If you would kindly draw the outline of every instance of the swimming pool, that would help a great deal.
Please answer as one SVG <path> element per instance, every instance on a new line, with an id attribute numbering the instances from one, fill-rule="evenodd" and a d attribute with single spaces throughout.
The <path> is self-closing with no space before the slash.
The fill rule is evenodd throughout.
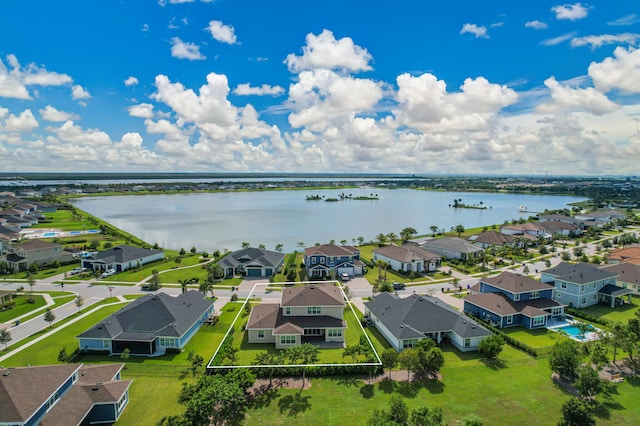
<path id="1" fill-rule="evenodd" d="M 46 238 L 47 237 L 54 237 L 58 234 L 55 232 L 47 232 L 42 234 L 42 237 Z"/>
<path id="2" fill-rule="evenodd" d="M 588 324 L 588 328 L 584 333 L 576 326 L 572 323 L 571 323 L 557 327 L 550 328 L 550 330 L 561 333 L 564 333 L 574 340 L 582 342 L 595 340 L 599 339 L 598 333 L 600 330 Z"/>

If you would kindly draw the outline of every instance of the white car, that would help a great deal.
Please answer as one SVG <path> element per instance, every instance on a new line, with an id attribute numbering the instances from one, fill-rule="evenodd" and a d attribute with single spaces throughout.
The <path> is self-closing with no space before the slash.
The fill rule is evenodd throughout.
<path id="1" fill-rule="evenodd" d="M 345 282 L 349 281 L 349 275 L 346 273 L 341 273 L 340 276 L 341 281 Z"/>
<path id="2" fill-rule="evenodd" d="M 113 269 L 110 269 L 102 273 L 101 277 L 104 278 L 111 276 L 117 272 Z"/>

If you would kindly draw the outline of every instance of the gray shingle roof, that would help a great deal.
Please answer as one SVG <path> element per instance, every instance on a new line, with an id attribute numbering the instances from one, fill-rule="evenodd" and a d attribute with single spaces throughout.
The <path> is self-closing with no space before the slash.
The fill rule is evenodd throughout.
<path id="1" fill-rule="evenodd" d="M 480 293 L 469 295 L 463 300 L 501 316 L 518 314 L 519 313 L 529 317 L 548 315 L 548 313 L 542 310 L 551 308 L 565 306 L 553 300 L 542 298 L 516 302 L 510 299 L 501 293 Z"/>
<path id="2" fill-rule="evenodd" d="M 338 287 L 327 283 L 320 283 L 318 284 L 308 284 L 304 286 L 285 287 L 282 292 L 281 306 L 345 306 L 345 302 L 342 293 Z"/>
<path id="3" fill-rule="evenodd" d="M 373 250 L 373 252 L 404 263 L 409 263 L 415 260 L 425 260 L 429 261 L 442 258 L 441 256 L 419 247 L 418 246 L 410 245 L 398 246 L 393 244 L 391 245 L 387 245 Z"/>
<path id="4" fill-rule="evenodd" d="M 333 244 L 324 244 L 305 248 L 305 252 L 306 256 L 322 255 L 329 256 L 353 256 L 358 250 L 351 246 L 341 246 Z"/>
<path id="5" fill-rule="evenodd" d="M 227 255 L 217 263 L 223 267 L 230 267 L 234 268 L 242 264 L 253 264 L 265 267 L 274 267 L 280 264 L 283 260 L 285 255 L 283 253 L 255 248 L 250 247 L 233 252 Z"/>
<path id="6" fill-rule="evenodd" d="M 485 336 L 491 335 L 492 333 L 470 318 L 454 310 L 441 300 L 427 296 L 412 295 L 407 298 L 400 298 L 389 293 L 384 292 L 375 296 L 373 300 L 364 303 L 367 308 L 397 339 L 420 338 L 429 333 L 453 331 L 463 338 Z"/>
<path id="7" fill-rule="evenodd" d="M 279 304 L 267 303 L 262 303 L 252 308 L 251 314 L 247 323 L 246 329 L 273 329 L 275 334 L 302 334 L 303 328 L 323 328 L 327 327 L 334 328 L 341 328 L 346 327 L 346 321 L 328 316 L 323 315 L 305 316 L 283 316 L 281 308 Z"/>
<path id="8" fill-rule="evenodd" d="M 553 289 L 555 287 L 550 284 L 541 282 L 523 275 L 505 271 L 496 276 L 483 278 L 480 281 L 484 282 L 493 286 L 511 293 L 524 293 L 532 291 L 536 291 Z"/>
<path id="9" fill-rule="evenodd" d="M 473 236 L 468 239 L 474 243 L 489 244 L 499 246 L 513 242 L 514 238 L 513 236 L 508 234 L 504 234 L 500 232 L 491 230 L 492 231 L 486 231 L 479 234 Z"/>
<path id="10" fill-rule="evenodd" d="M 599 268 L 592 264 L 580 262 L 580 263 L 573 264 L 562 262 L 555 267 L 545 270 L 541 272 L 550 275 L 559 280 L 580 284 L 585 284 L 604 279 L 615 277 L 618 274 Z"/>
<path id="11" fill-rule="evenodd" d="M 204 299 L 202 293 L 192 290 L 175 297 L 170 296 L 164 293 L 160 293 L 139 298 L 81 334 L 76 338 L 85 338 L 151 341 L 154 336 L 173 337 L 181 336 L 213 305 L 213 301 Z"/>
<path id="12" fill-rule="evenodd" d="M 89 260 L 107 263 L 124 263 L 136 261 L 159 253 L 163 253 L 163 250 L 157 249 L 149 249 L 123 245 L 121 245 L 99 253 L 87 259 Z"/>
<path id="13" fill-rule="evenodd" d="M 429 241 L 425 243 L 425 247 L 428 249 L 450 250 L 462 253 L 475 253 L 479 252 L 483 250 L 482 248 L 465 240 L 458 238 L 453 237 L 449 238 L 434 239 Z"/>

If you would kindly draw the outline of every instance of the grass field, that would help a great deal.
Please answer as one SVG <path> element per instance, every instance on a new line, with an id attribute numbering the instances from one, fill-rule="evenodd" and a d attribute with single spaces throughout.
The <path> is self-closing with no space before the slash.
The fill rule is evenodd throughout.
<path id="1" fill-rule="evenodd" d="M 35 295 L 33 297 L 34 303 L 27 303 L 28 295 L 26 294 L 21 294 L 13 299 L 17 304 L 11 309 L 6 310 L 0 312 L 0 323 L 8 322 L 20 316 L 37 309 L 43 307 L 46 303 L 43 296 Z"/>
<path id="2" fill-rule="evenodd" d="M 611 321 L 616 321 L 627 325 L 629 319 L 636 318 L 636 314 L 640 309 L 640 297 L 634 295 L 631 299 L 632 304 L 626 304 L 622 306 L 617 306 L 613 308 L 607 305 L 603 305 L 599 304 L 583 309 L 583 311 L 591 315 L 596 316 Z"/>

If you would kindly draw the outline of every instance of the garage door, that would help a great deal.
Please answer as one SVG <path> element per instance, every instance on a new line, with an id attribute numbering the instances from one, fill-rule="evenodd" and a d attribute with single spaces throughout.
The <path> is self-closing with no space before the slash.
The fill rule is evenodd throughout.
<path id="1" fill-rule="evenodd" d="M 356 275 L 354 273 L 354 268 L 352 267 L 341 267 L 343 268 L 338 268 L 338 272 L 337 270 L 338 275 L 343 274 L 341 273 L 346 273 L 350 276 Z"/>
<path id="2" fill-rule="evenodd" d="M 247 268 L 247 276 L 252 277 L 260 277 L 262 273 L 262 269 L 258 268 Z"/>

